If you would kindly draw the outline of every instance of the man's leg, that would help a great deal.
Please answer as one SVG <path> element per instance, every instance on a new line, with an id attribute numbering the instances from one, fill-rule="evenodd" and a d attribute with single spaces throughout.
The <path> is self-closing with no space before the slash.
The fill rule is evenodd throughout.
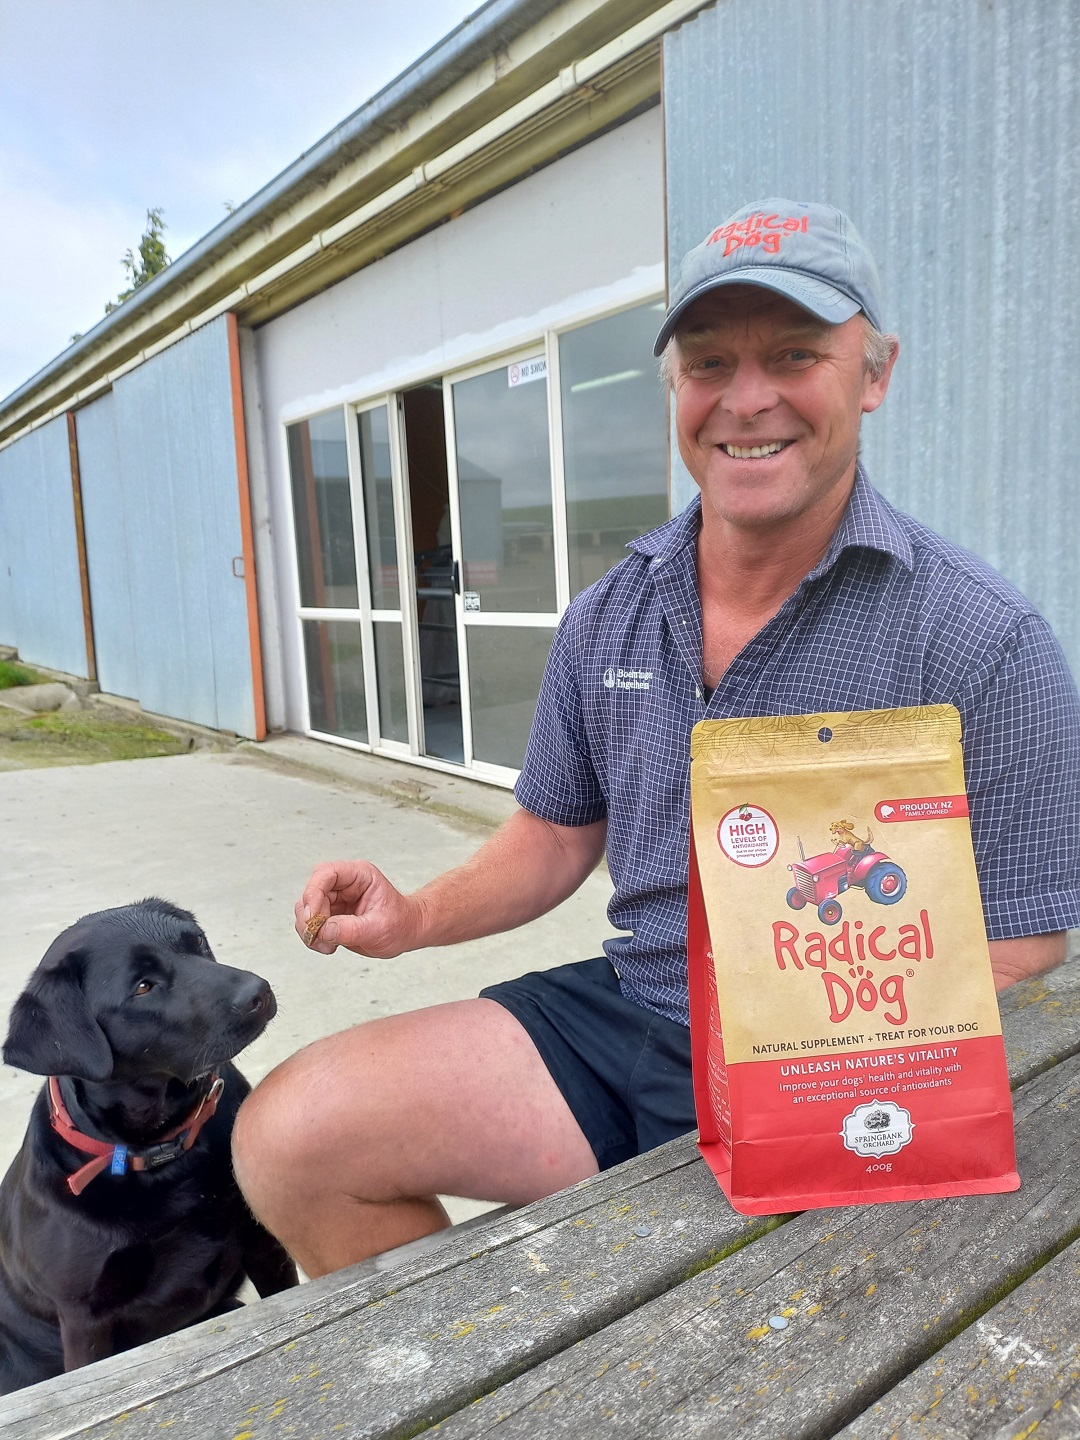
<path id="1" fill-rule="evenodd" d="M 286 1060 L 259 1085 L 240 1109 L 233 1136 L 235 1173 L 255 1215 L 271 1230 L 310 1276 L 320 1275 L 445 1227 L 449 1220 L 435 1197 L 440 1193 L 521 1205 L 598 1172 L 592 1149 L 523 1026 L 497 1002 L 478 998 L 380 1019 L 316 1042 Z"/>

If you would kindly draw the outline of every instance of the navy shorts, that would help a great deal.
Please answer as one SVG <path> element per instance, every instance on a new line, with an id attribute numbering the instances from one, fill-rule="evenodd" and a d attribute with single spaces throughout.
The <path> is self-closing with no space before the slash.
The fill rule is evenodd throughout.
<path id="1" fill-rule="evenodd" d="M 605 956 L 534 973 L 483 989 L 481 996 L 500 1003 L 524 1026 L 588 1140 L 601 1171 L 691 1130 L 696 1126 L 691 1073 L 690 1030 L 623 997 L 617 975 Z"/>

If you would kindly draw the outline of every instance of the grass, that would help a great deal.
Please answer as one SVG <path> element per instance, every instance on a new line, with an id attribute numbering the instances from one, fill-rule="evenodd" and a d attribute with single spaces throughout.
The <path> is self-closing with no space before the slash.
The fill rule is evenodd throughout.
<path id="1" fill-rule="evenodd" d="M 0 689 L 43 683 L 46 677 L 25 666 L 13 661 L 5 660 L 0 660 Z"/>
<path id="2" fill-rule="evenodd" d="M 7 770 L 94 763 L 181 754 L 193 747 L 193 741 L 151 726 L 119 709 L 97 706 L 88 710 L 58 711 L 32 717 L 0 706 L 0 771 Z"/>

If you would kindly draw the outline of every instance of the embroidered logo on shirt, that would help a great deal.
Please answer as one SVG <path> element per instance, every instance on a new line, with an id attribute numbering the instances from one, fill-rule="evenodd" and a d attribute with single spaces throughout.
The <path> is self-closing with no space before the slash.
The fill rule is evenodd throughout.
<path id="1" fill-rule="evenodd" d="M 635 690 L 648 691 L 653 677 L 653 671 L 637 669 L 612 668 L 608 667 L 602 676 L 604 686 L 609 689 Z"/>

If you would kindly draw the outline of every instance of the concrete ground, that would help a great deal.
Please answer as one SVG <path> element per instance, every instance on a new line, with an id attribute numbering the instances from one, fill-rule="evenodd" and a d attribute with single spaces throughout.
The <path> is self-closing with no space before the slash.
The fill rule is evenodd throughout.
<path id="1" fill-rule="evenodd" d="M 407 891 L 468 856 L 514 805 L 509 792 L 296 737 L 278 737 L 263 745 L 113 763 L 0 772 L 0 914 L 4 916 L 0 969 L 0 1018 L 4 1021 L 18 992 L 54 937 L 83 914 L 157 894 L 195 912 L 221 962 L 255 971 L 270 981 L 278 1000 L 278 1014 L 268 1031 L 239 1056 L 239 1065 L 253 1083 L 299 1046 L 362 1020 L 476 994 L 479 988 L 500 978 L 597 953 L 610 931 L 604 914 L 611 887 L 602 868 L 560 909 L 513 934 L 387 960 L 367 960 L 343 951 L 328 958 L 308 951 L 293 931 L 292 908 L 312 867 L 321 860 L 364 855 Z M 0 1070 L 0 1174 L 21 1142 L 38 1078 L 3 1066 Z M 451 1219 L 458 1221 L 487 1208 L 479 1203 L 451 1200 Z"/>

